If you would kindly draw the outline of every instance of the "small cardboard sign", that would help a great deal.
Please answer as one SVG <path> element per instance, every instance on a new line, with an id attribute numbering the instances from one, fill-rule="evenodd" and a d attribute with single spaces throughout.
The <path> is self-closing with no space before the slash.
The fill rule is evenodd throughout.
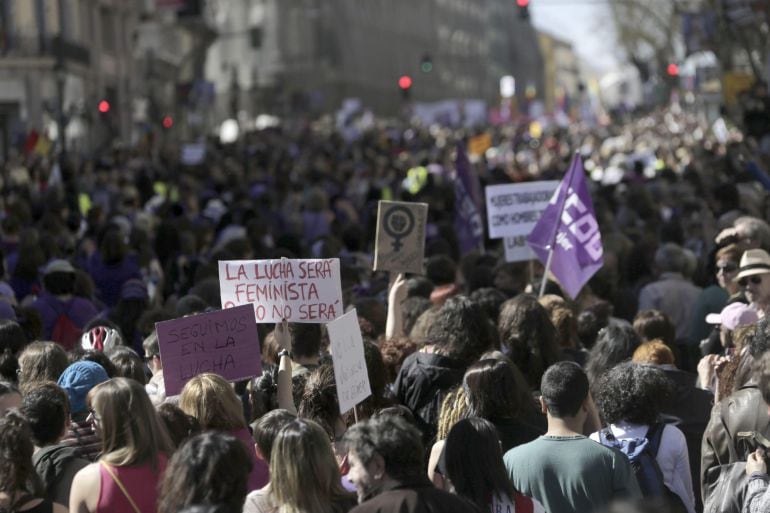
<path id="1" fill-rule="evenodd" d="M 261 375 L 261 353 L 256 324 L 252 308 L 248 305 L 233 308 L 160 322 L 155 325 L 163 364 L 163 373 L 166 392 L 168 396 L 179 394 L 185 383 L 198 374 L 209 372 L 219 374 L 230 382 Z"/>
<path id="2" fill-rule="evenodd" d="M 489 238 L 494 239 L 523 235 L 527 236 L 537 223 L 559 185 L 559 181 L 541 181 L 489 186 L 485 188 L 489 229 Z"/>
<path id="3" fill-rule="evenodd" d="M 380 201 L 378 205 L 378 217 L 375 248 L 374 271 L 381 271 L 407 272 L 417 274 L 423 274 L 423 263 L 428 205 L 423 203 Z"/>
<path id="4" fill-rule="evenodd" d="M 534 252 L 528 244 L 526 240 L 527 236 L 523 235 L 515 237 L 508 237 L 504 238 L 505 259 L 506 262 L 515 262 L 532 260 L 537 258 Z"/>
<path id="5" fill-rule="evenodd" d="M 340 413 L 344 414 L 371 395 L 371 391 L 364 353 L 363 341 L 361 333 L 356 310 L 352 309 L 351 311 L 326 325 L 329 336 L 337 390 Z"/>
<path id="6" fill-rule="evenodd" d="M 239 305 L 250 304 L 254 312 L 257 323 L 276 323 L 285 319 L 290 322 L 305 323 L 321 323 L 333 320 L 343 313 L 339 259 L 289 259 L 262 260 L 219 261 L 220 295 L 223 309 Z"/>

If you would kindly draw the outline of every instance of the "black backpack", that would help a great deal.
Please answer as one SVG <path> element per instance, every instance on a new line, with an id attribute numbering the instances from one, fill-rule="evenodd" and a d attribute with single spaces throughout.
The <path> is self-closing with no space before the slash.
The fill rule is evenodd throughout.
<path id="1" fill-rule="evenodd" d="M 649 428 L 644 438 L 636 438 L 620 440 L 615 437 L 609 428 L 605 428 L 599 431 L 599 439 L 603 445 L 617 449 L 627 456 L 633 469 L 642 494 L 646 499 L 655 498 L 666 503 L 675 511 L 687 512 L 687 510 L 680 496 L 670 489 L 664 482 L 663 474 L 656 459 L 665 424 L 653 424 Z"/>

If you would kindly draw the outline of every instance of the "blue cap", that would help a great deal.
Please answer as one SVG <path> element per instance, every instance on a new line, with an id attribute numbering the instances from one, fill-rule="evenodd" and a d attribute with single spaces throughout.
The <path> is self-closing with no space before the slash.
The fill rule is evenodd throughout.
<path id="1" fill-rule="evenodd" d="M 74 363 L 66 368 L 60 377 L 57 383 L 67 394 L 69 399 L 71 413 L 76 414 L 86 411 L 86 397 L 89 391 L 97 385 L 110 379 L 103 367 L 95 362 L 85 360 Z"/>

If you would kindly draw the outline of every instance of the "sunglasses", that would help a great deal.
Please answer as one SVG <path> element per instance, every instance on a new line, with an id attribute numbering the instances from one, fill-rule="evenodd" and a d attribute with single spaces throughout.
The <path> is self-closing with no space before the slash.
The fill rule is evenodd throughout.
<path id="1" fill-rule="evenodd" d="M 738 268 L 738 266 L 734 264 L 729 264 L 721 266 L 716 266 L 716 272 L 717 274 L 720 272 L 727 274 L 725 273 L 730 273 L 735 272 Z"/>
<path id="2" fill-rule="evenodd" d="M 757 275 L 749 277 L 738 279 L 738 284 L 742 287 L 748 286 L 749 280 L 752 284 L 756 285 L 760 284 L 762 281 L 762 277 L 760 276 L 755 276 Z"/>

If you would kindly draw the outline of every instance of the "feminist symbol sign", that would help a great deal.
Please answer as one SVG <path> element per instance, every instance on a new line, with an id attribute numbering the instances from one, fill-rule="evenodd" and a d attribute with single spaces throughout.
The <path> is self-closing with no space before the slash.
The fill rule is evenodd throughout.
<path id="1" fill-rule="evenodd" d="M 384 228 L 387 234 L 391 236 L 392 240 L 391 244 L 394 251 L 399 251 L 403 245 L 402 240 L 410 234 L 414 227 L 415 221 L 414 216 L 410 210 L 403 206 L 395 206 L 388 211 L 384 217 Z"/>
<path id="2" fill-rule="evenodd" d="M 378 217 L 374 266 L 374 270 L 383 270 L 421 274 L 423 270 L 423 258 L 425 242 L 425 234 L 428 204 L 422 203 L 380 201 L 378 205 Z"/>

